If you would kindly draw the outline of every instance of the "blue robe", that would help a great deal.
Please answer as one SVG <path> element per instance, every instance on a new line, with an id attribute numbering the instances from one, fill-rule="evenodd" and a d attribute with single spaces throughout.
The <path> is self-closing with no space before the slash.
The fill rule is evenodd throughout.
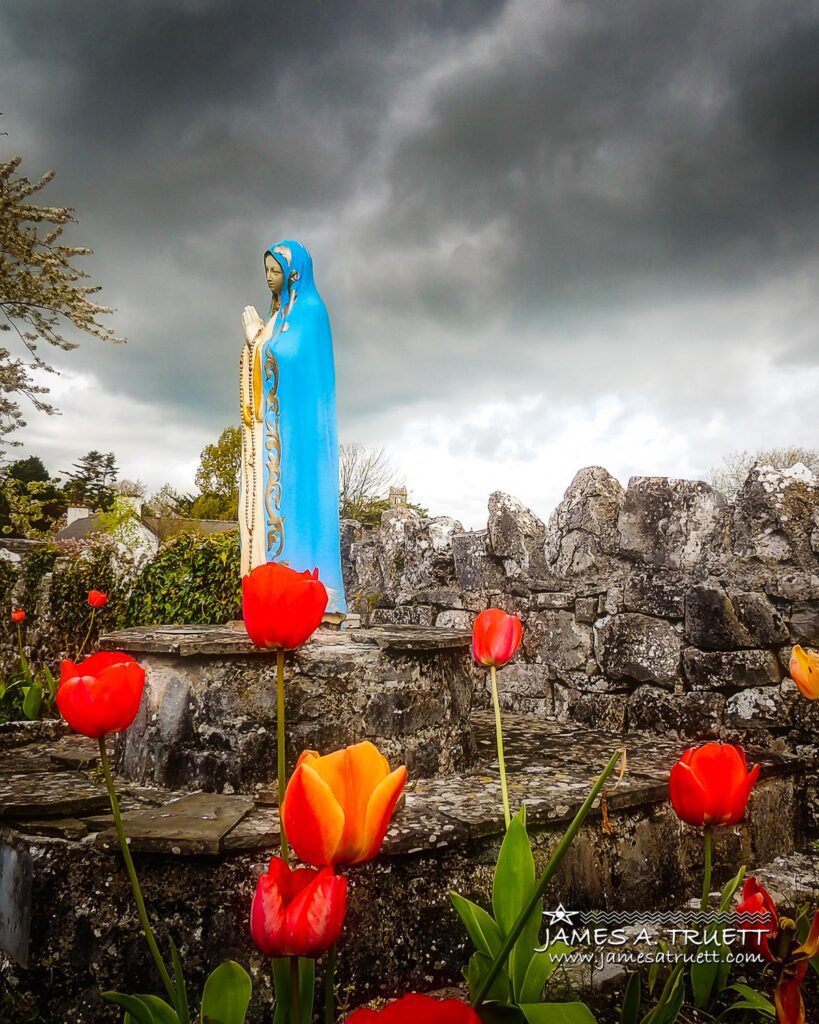
<path id="1" fill-rule="evenodd" d="M 262 350 L 262 370 L 264 410 L 264 484 L 265 544 L 267 561 L 280 561 L 299 571 L 316 569 L 329 594 L 328 612 L 347 613 L 340 557 L 338 451 L 335 403 L 335 379 L 331 328 L 326 308 L 315 286 L 311 256 L 301 243 L 287 239 L 266 250 L 279 262 L 284 276 L 279 310 L 271 338 Z"/>

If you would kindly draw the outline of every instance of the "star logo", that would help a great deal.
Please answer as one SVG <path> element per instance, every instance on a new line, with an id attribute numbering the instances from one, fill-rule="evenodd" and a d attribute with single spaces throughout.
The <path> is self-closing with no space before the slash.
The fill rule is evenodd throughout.
<path id="1" fill-rule="evenodd" d="M 577 911 L 568 912 L 561 902 L 554 911 L 544 911 L 544 916 L 549 917 L 549 925 L 552 926 L 558 923 L 565 923 L 571 926 L 573 917 L 577 915 Z"/>

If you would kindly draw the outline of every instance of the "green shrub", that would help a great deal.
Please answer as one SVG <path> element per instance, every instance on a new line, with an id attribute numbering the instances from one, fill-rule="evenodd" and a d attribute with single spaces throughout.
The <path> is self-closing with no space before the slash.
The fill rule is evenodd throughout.
<path id="1" fill-rule="evenodd" d="M 53 630 L 65 652 L 72 657 L 78 652 L 88 632 L 91 610 L 88 604 L 88 591 L 95 589 L 108 594 L 109 602 L 94 615 L 93 628 L 85 648 L 85 654 L 91 653 L 98 634 L 115 627 L 119 621 L 129 585 L 128 575 L 117 571 L 115 567 L 120 558 L 111 539 L 95 540 L 80 552 L 68 558 L 65 564 L 53 574 L 49 604 Z"/>
<path id="2" fill-rule="evenodd" d="M 25 558 L 23 572 L 24 579 L 20 605 L 27 613 L 27 617 L 35 616 L 38 593 L 44 577 L 53 570 L 54 564 L 60 553 L 58 548 L 52 544 L 43 544 Z"/>
<path id="3" fill-rule="evenodd" d="M 164 624 L 220 624 L 241 617 L 241 585 L 239 535 L 237 530 L 209 535 L 181 534 L 164 546 L 144 568 L 135 583 L 124 612 L 122 626 Z"/>

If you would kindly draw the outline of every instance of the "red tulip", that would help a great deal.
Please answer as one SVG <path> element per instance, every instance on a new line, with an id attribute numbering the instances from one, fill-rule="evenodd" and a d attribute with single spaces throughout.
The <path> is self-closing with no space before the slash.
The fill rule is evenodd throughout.
<path id="1" fill-rule="evenodd" d="M 758 924 L 741 924 L 740 928 L 750 931 L 748 943 L 768 960 L 781 965 L 780 977 L 775 990 L 775 1001 L 778 1024 L 806 1024 L 805 1007 L 801 989 L 805 978 L 808 962 L 819 954 L 819 909 L 815 912 L 805 941 L 798 945 L 795 921 L 778 915 L 776 906 L 767 891 L 755 878 L 751 877 L 745 883 L 743 889 L 743 900 L 737 908 L 738 912 L 753 913 L 767 913 L 771 925 L 764 935 L 758 937 L 752 933 L 763 928 Z"/>
<path id="2" fill-rule="evenodd" d="M 418 1024 L 423 1021 L 423 1024 L 480 1024 L 480 1018 L 474 1009 L 467 1004 L 455 999 L 439 1000 L 426 995 L 409 994 L 391 1003 L 379 1011 L 364 1008 L 356 1011 L 347 1019 L 347 1024 Z"/>
<path id="3" fill-rule="evenodd" d="M 243 617 L 250 638 L 258 647 L 293 649 L 305 643 L 321 623 L 328 601 L 327 591 L 319 579 L 317 568 L 312 574 L 307 571 L 301 573 L 279 563 L 271 562 L 255 568 L 250 574 L 243 577 Z"/>
<path id="4" fill-rule="evenodd" d="M 132 723 L 139 709 L 144 687 L 145 671 L 132 657 L 120 652 L 97 652 L 78 664 L 65 659 L 61 665 L 61 679 L 55 700 L 63 717 L 74 730 L 91 738 L 98 738 L 107 733 L 123 731 Z"/>
<path id="5" fill-rule="evenodd" d="M 702 746 L 687 749 L 670 772 L 670 798 L 675 811 L 682 820 L 693 825 L 732 825 L 739 821 L 745 813 L 748 798 L 759 774 L 759 765 L 755 765 L 749 773 L 744 752 L 740 746 L 711 742 Z"/>
<path id="6" fill-rule="evenodd" d="M 779 927 L 779 918 L 776 906 L 766 889 L 753 877 L 749 877 L 744 884 L 742 892 L 742 901 L 737 908 L 737 913 L 758 914 L 767 914 L 769 921 L 769 925 L 765 934 L 759 934 L 763 929 L 762 924 L 741 924 L 740 928 L 749 931 L 748 939 L 750 945 L 769 961 L 775 959 L 769 947 L 768 940 L 777 934 Z"/>
<path id="7" fill-rule="evenodd" d="M 500 609 L 486 609 L 478 615 L 473 626 L 472 648 L 473 656 L 478 663 L 486 666 L 503 667 L 514 655 L 522 642 L 523 628 L 518 616 L 509 615 Z"/>
<path id="8" fill-rule="evenodd" d="M 26 618 L 26 612 L 22 609 L 14 609 L 11 613 L 11 620 L 16 623 L 22 623 Z"/>
<path id="9" fill-rule="evenodd" d="M 345 918 L 347 881 L 344 877 L 335 875 L 333 869 L 296 868 L 292 870 L 283 859 L 273 856 L 267 873 L 260 876 L 252 903 L 250 920 L 252 937 L 264 954 L 271 957 L 295 956 L 317 958 L 338 941 Z"/>
<path id="10" fill-rule="evenodd" d="M 92 608 L 97 609 L 102 608 L 108 601 L 108 594 L 93 589 L 88 592 L 88 603 Z"/>

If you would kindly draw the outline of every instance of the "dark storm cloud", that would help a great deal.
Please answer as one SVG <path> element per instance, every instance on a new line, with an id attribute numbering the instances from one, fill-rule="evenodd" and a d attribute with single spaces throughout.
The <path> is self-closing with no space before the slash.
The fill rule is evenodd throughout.
<path id="1" fill-rule="evenodd" d="M 526 318 L 550 304 L 610 301 L 615 287 L 622 299 L 643 297 L 646 288 L 680 287 L 680 273 L 691 283 L 721 286 L 731 279 L 770 270 L 772 262 L 801 258 L 816 243 L 819 139 L 819 22 L 810 4 L 715 4 L 687 2 L 521 6 L 505 32 L 506 45 L 488 53 L 479 50 L 445 78 L 430 99 L 428 120 L 399 142 L 389 172 L 394 198 L 389 214 L 394 235 L 420 244 L 442 224 L 459 225 L 465 234 L 501 218 L 500 241 L 492 254 L 503 270 L 505 299 Z M 417 297 L 438 307 L 438 282 L 431 282 Z"/>
<path id="2" fill-rule="evenodd" d="M 715 403 L 722 389 L 701 375 L 701 361 L 744 345 L 741 311 L 718 340 L 687 311 L 710 298 L 742 308 L 742 294 L 771 286 L 769 354 L 783 363 L 818 361 L 816 297 L 794 299 L 784 284 L 807 276 L 816 253 L 819 79 L 819 4 L 802 0 L 635 0 L 622 4 L 576 0 L 397 3 L 156 2 L 16 4 L 0 10 L 0 93 L 9 149 L 22 148 L 29 174 L 55 167 L 51 199 L 75 205 L 81 222 L 73 237 L 97 249 L 89 265 L 130 344 L 123 350 L 85 344 L 61 363 L 91 369 L 111 388 L 125 387 L 152 403 L 159 417 L 184 414 L 216 429 L 235 416 L 233 386 L 239 347 L 238 314 L 245 303 L 265 304 L 259 253 L 275 236 L 304 236 L 314 251 L 318 280 L 334 318 L 342 431 L 366 437 L 375 417 L 413 416 L 424 400 L 463 402 L 503 390 L 581 399 L 590 392 L 587 370 L 594 368 L 598 388 L 650 389 L 682 423 Z M 683 338 L 691 359 L 671 381 L 663 350 Z M 672 304 L 673 338 L 661 327 L 634 320 Z M 474 449 L 502 451 L 491 430 Z"/>

